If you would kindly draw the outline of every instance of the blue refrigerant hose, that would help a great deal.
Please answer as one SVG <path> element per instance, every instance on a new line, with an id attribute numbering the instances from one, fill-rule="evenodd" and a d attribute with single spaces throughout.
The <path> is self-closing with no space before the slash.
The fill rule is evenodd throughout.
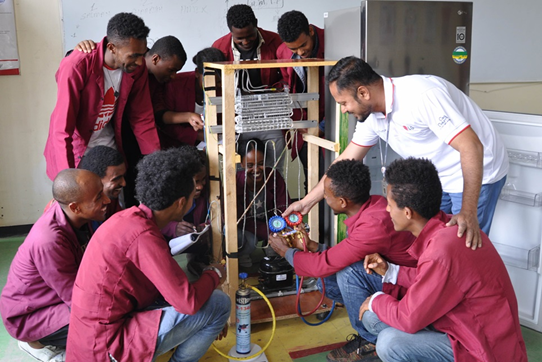
<path id="1" fill-rule="evenodd" d="M 298 314 L 299 314 L 302 321 L 306 324 L 310 326 L 317 326 L 322 324 L 326 322 L 331 316 L 335 308 L 336 303 L 333 300 L 333 304 L 331 309 L 328 314 L 322 321 L 315 323 L 308 322 L 301 314 L 302 314 L 301 309 L 299 304 L 297 304 Z M 299 276 L 296 275 L 296 290 L 300 291 L 299 290 Z"/>

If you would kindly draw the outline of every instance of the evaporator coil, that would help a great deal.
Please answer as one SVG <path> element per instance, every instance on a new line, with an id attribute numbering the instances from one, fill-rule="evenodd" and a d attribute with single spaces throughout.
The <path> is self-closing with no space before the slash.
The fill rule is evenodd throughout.
<path id="1" fill-rule="evenodd" d="M 293 102 L 291 98 L 287 86 L 283 92 L 243 95 L 237 95 L 235 101 L 235 110 L 236 114 L 235 121 L 235 131 L 238 133 L 284 129 L 289 129 L 293 127 L 293 122 L 291 118 L 293 113 Z"/>

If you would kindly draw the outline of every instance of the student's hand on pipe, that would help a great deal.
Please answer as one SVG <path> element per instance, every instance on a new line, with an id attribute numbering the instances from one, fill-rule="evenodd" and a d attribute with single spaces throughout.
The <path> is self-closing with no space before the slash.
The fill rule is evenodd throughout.
<path id="1" fill-rule="evenodd" d="M 367 311 L 369 311 L 369 303 L 371 299 L 372 296 L 370 296 L 366 298 L 366 299 L 362 304 L 359 311 L 359 319 L 361 322 L 364 313 Z"/>
<path id="2" fill-rule="evenodd" d="M 180 236 L 195 232 L 197 231 L 196 227 L 191 223 L 187 222 L 183 220 L 183 221 L 177 223 L 176 230 L 175 232 L 176 236 Z"/>
<path id="3" fill-rule="evenodd" d="M 476 250 L 477 248 L 482 247 L 482 243 L 481 232 L 479 225 L 477 214 L 473 213 L 469 214 L 461 212 L 452 216 L 451 220 L 445 226 L 451 226 L 458 225 L 458 230 L 457 237 L 462 238 L 466 232 L 465 242 L 466 240 L 466 247 L 470 247 L 472 250 Z"/>
<path id="4" fill-rule="evenodd" d="M 286 252 L 289 248 L 287 241 L 281 236 L 275 233 L 269 235 L 268 240 L 269 244 L 273 249 L 276 252 L 282 257 L 284 257 L 286 253 Z"/>
<path id="5" fill-rule="evenodd" d="M 226 323 L 224 327 L 221 332 L 220 332 L 215 340 L 220 340 L 227 337 L 228 331 L 228 323 Z"/>
<path id="6" fill-rule="evenodd" d="M 75 50 L 77 50 L 84 53 L 90 53 L 96 48 L 96 44 L 94 41 L 90 40 L 83 40 L 76 45 Z"/>
<path id="7" fill-rule="evenodd" d="M 364 260 L 364 268 L 368 274 L 372 274 L 373 271 L 382 276 L 387 272 L 389 266 L 387 261 L 382 258 L 378 253 L 374 253 L 366 256 Z"/>

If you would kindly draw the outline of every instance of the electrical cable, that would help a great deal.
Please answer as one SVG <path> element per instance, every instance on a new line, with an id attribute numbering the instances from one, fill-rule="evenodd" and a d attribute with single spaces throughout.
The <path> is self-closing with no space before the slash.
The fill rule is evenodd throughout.
<path id="1" fill-rule="evenodd" d="M 265 295 L 265 294 L 255 287 L 250 285 L 246 285 L 253 290 L 258 294 L 265 300 L 269 307 L 271 313 L 272 319 L 272 330 L 270 339 L 267 343 L 261 350 L 254 354 L 250 356 L 244 357 L 234 357 L 227 355 L 222 352 L 216 347 L 214 343 L 212 345 L 215 351 L 220 355 L 231 360 L 244 361 L 252 359 L 262 354 L 269 346 L 273 340 L 276 328 L 276 318 L 274 310 L 269 300 Z"/>

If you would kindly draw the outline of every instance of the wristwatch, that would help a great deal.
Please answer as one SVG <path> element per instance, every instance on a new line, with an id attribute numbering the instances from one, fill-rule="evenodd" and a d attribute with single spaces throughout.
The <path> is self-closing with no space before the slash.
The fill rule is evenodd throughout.
<path id="1" fill-rule="evenodd" d="M 209 266 L 207 267 L 206 267 L 202 270 L 204 271 L 208 270 L 212 270 L 216 272 L 219 277 L 220 280 L 222 278 L 222 274 L 219 269 L 213 266 Z"/>

